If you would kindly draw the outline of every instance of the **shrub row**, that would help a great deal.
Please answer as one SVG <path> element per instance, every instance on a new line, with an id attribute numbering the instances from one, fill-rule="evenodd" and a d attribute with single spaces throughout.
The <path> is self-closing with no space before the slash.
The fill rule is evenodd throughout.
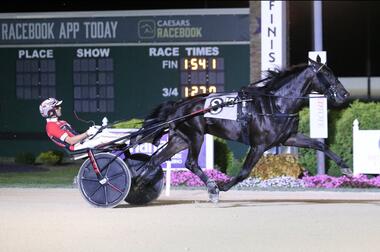
<path id="1" fill-rule="evenodd" d="M 15 163 L 22 164 L 34 164 L 36 163 L 48 165 L 56 165 L 61 164 L 64 156 L 63 152 L 52 150 L 48 150 L 50 151 L 42 152 L 36 156 L 33 154 L 28 152 L 24 152 L 18 153 L 15 157 Z"/>
<path id="2" fill-rule="evenodd" d="M 328 115 L 329 135 L 325 142 L 330 148 L 333 151 L 338 155 L 352 168 L 352 125 L 354 120 L 358 118 L 360 125 L 360 129 L 380 129 L 380 108 L 380 102 L 360 102 L 356 100 L 345 109 L 339 109 L 341 110 L 333 109 L 329 110 Z M 310 174 L 315 175 L 316 173 L 315 169 L 316 165 L 315 151 L 308 149 L 300 149 L 299 156 L 300 163 L 308 170 Z M 309 136 L 309 109 L 306 108 L 300 112 L 300 116 L 299 131 Z M 342 176 L 339 167 L 331 160 L 327 158 L 326 167 L 329 175 L 334 176 Z"/>

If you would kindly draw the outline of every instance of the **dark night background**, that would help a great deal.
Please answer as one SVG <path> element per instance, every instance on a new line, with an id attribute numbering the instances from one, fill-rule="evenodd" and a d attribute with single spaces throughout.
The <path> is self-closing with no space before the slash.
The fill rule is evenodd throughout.
<path id="1" fill-rule="evenodd" d="M 323 1 L 323 46 L 327 53 L 328 64 L 334 69 L 338 76 L 380 76 L 380 34 L 380 3 L 373 1 Z M 85 1 L 19 1 L 1 1 L 0 12 L 34 12 L 57 11 L 84 11 L 107 10 L 130 10 L 153 9 L 176 9 L 199 8 L 249 8 L 249 1 L 158 1 Z M 307 52 L 313 50 L 312 43 L 312 1 L 288 1 L 289 14 L 288 18 L 289 24 L 289 35 L 290 65 L 306 62 Z"/>

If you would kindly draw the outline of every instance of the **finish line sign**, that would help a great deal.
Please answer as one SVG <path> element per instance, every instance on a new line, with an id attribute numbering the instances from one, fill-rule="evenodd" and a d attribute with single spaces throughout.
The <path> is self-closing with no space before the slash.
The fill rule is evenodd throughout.
<path id="1" fill-rule="evenodd" d="M 309 109 L 310 113 L 309 117 L 310 123 L 310 137 L 313 138 L 328 138 L 328 127 L 327 98 L 322 95 L 318 94 L 310 94 L 309 97 L 310 97 L 309 102 Z"/>

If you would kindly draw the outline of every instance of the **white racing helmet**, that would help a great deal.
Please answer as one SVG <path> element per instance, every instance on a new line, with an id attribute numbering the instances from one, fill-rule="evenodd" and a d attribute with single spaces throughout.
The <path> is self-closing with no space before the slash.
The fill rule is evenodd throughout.
<path id="1" fill-rule="evenodd" d="M 63 102 L 62 100 L 58 100 L 54 98 L 48 98 L 41 103 L 39 107 L 40 112 L 41 116 L 46 118 L 51 117 L 55 115 L 55 107 L 59 106 Z"/>

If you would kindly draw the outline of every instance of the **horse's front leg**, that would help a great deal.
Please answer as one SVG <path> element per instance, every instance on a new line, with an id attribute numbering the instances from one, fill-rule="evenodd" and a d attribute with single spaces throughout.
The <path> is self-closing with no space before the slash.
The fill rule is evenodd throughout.
<path id="1" fill-rule="evenodd" d="M 250 174 L 253 168 L 263 154 L 265 150 L 263 146 L 259 146 L 255 147 L 251 147 L 247 156 L 245 160 L 242 168 L 237 176 L 232 178 L 230 181 L 224 184 L 219 185 L 219 189 L 222 191 L 227 191 L 233 186 L 247 178 Z"/>
<path id="2" fill-rule="evenodd" d="M 304 148 L 309 148 L 324 152 L 327 156 L 331 159 L 340 167 L 342 174 L 349 176 L 352 176 L 352 172 L 349 168 L 347 164 L 343 161 L 343 159 L 329 149 L 327 145 L 321 142 L 316 139 L 313 139 L 305 135 L 298 133 L 290 136 L 283 144 L 287 146 L 292 146 Z"/>
<path id="3" fill-rule="evenodd" d="M 204 137 L 203 135 L 198 134 L 192 137 L 191 144 L 189 144 L 188 154 L 185 165 L 186 167 L 187 168 L 201 179 L 207 187 L 210 202 L 217 203 L 219 200 L 219 189 L 216 182 L 212 179 L 207 176 L 200 167 L 198 163 L 198 157 L 200 152 Z"/>

